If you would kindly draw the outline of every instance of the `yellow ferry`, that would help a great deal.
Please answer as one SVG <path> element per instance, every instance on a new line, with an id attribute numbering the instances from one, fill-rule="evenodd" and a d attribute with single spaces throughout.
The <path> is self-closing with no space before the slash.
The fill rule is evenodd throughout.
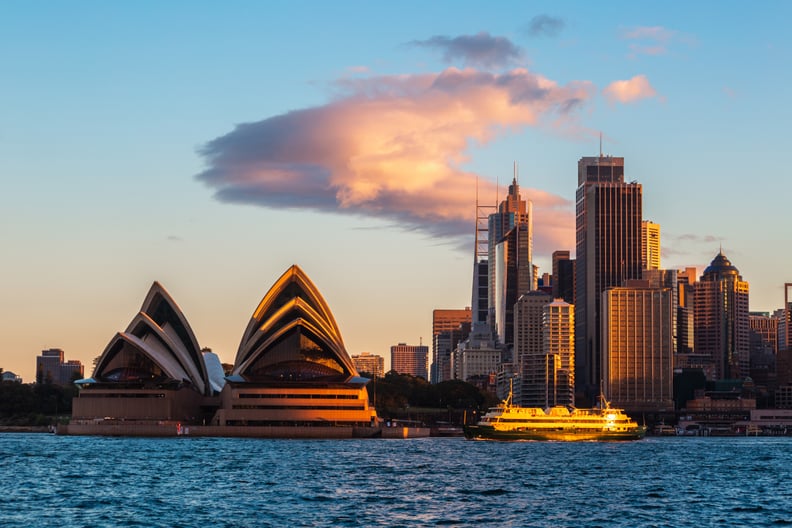
<path id="1" fill-rule="evenodd" d="M 612 408 L 603 397 L 601 408 L 581 409 L 556 406 L 545 410 L 541 408 L 516 406 L 511 403 L 511 392 L 506 400 L 496 407 L 491 408 L 477 423 L 464 426 L 464 434 L 467 439 L 480 440 L 540 440 L 563 441 L 613 441 L 636 440 L 643 438 L 647 430 L 646 426 L 640 426 L 620 409 Z"/>

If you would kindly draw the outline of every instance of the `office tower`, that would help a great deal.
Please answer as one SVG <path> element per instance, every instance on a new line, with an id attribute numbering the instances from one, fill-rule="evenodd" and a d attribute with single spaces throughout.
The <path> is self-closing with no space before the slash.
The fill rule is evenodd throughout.
<path id="1" fill-rule="evenodd" d="M 700 279 L 694 286 L 694 348 L 696 356 L 705 356 L 709 363 L 705 369 L 708 380 L 733 379 L 748 376 L 750 353 L 749 300 L 749 283 L 743 280 L 738 271 L 721 251 L 704 271 Z"/>
<path id="2" fill-rule="evenodd" d="M 380 378 L 384 376 L 384 358 L 379 355 L 372 354 L 368 352 L 364 352 L 358 355 L 351 355 L 351 358 L 356 370 L 360 373 L 366 373 L 371 375 L 375 378 Z"/>
<path id="3" fill-rule="evenodd" d="M 772 316 L 767 312 L 749 312 L 750 342 L 750 376 L 757 387 L 767 387 L 776 381 L 777 333 L 778 319 Z"/>
<path id="4" fill-rule="evenodd" d="M 541 291 L 532 291 L 521 295 L 514 307 L 514 356 L 521 379 L 520 398 L 520 404 L 526 406 L 545 406 L 546 388 L 545 366 L 546 360 L 543 344 L 543 314 L 545 306 L 553 301 L 552 296 Z"/>
<path id="5" fill-rule="evenodd" d="M 472 309 L 468 307 L 464 309 L 433 309 L 433 338 L 432 353 L 431 382 L 436 383 L 450 379 L 450 354 L 457 343 L 452 343 L 455 332 L 458 340 L 460 324 L 468 323 L 468 327 L 472 320 Z"/>
<path id="6" fill-rule="evenodd" d="M 391 347 L 391 370 L 401 374 L 408 374 L 417 377 L 428 379 L 428 347 L 424 345 L 408 345 L 404 343 L 400 343 Z"/>
<path id="7" fill-rule="evenodd" d="M 530 224 L 517 224 L 506 233 L 496 247 L 494 262 L 495 278 L 493 302 L 495 318 L 495 333 L 499 343 L 506 345 L 512 345 L 514 341 L 514 306 L 520 296 L 534 289 L 534 270 L 530 262 Z"/>
<path id="8" fill-rule="evenodd" d="M 624 159 L 601 155 L 597 157 L 584 157 L 578 161 L 578 185 L 576 193 L 575 336 L 575 361 L 577 390 L 583 390 L 593 397 L 598 392 L 601 379 L 601 359 L 600 323 L 601 295 L 605 289 L 622 286 L 627 279 L 641 279 L 642 267 L 641 255 L 642 187 L 637 182 L 624 183 Z"/>
<path id="9" fill-rule="evenodd" d="M 511 316 L 513 304 L 521 294 L 530 290 L 533 283 L 532 228 L 532 203 L 521 198 L 515 174 L 506 199 L 499 204 L 497 212 L 489 215 L 488 222 L 488 287 L 489 325 L 494 334 L 500 326 L 503 330 L 512 323 L 505 321 Z M 510 336 L 498 335 L 499 342 L 511 344 Z M 512 307 L 506 307 L 509 301 L 506 296 L 512 297 L 511 302 Z"/>
<path id="10" fill-rule="evenodd" d="M 642 264 L 645 269 L 660 269 L 660 264 L 661 258 L 660 253 L 661 249 L 660 244 L 660 225 L 644 219 L 642 222 Z"/>
<path id="11" fill-rule="evenodd" d="M 559 250 L 552 253 L 552 275 L 553 297 L 562 299 L 569 304 L 574 304 L 575 260 L 570 260 L 570 252 L 567 250 Z"/>
<path id="12" fill-rule="evenodd" d="M 790 288 L 792 288 L 792 283 L 784 283 L 784 304 L 783 308 L 775 313 L 778 320 L 778 342 L 777 351 L 783 351 L 792 350 L 792 318 L 792 300 L 790 297 Z"/>
<path id="13" fill-rule="evenodd" d="M 630 280 L 623 286 L 604 290 L 602 298 L 602 358 L 603 391 L 606 397 L 617 406 L 635 410 L 673 409 L 673 342 L 674 312 L 673 289 L 669 287 L 650 287 L 650 281 Z"/>
<path id="14" fill-rule="evenodd" d="M 64 350 L 53 348 L 54 349 L 43 350 L 41 355 L 36 358 L 36 383 L 51 383 L 59 385 L 69 385 L 75 379 L 79 379 L 83 378 L 84 372 L 84 368 L 82 364 L 79 360 L 64 361 Z"/>
<path id="15" fill-rule="evenodd" d="M 686 357 L 693 353 L 694 341 L 693 295 L 693 288 L 696 281 L 696 267 L 688 267 L 677 272 L 677 355 Z M 686 361 L 681 361 L 676 365 L 681 369 Z"/>

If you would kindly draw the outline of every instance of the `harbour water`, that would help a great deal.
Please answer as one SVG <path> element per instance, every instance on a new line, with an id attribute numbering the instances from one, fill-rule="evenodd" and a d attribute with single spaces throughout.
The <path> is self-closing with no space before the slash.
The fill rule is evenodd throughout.
<path id="1" fill-rule="evenodd" d="M 653 438 L 624 443 L 476 442 L 453 437 L 398 440 L 265 440 L 261 439 L 64 437 L 46 434 L 0 434 L 0 526 L 286 527 L 295 526 L 587 526 L 792 526 L 792 439 L 775 437 Z"/>

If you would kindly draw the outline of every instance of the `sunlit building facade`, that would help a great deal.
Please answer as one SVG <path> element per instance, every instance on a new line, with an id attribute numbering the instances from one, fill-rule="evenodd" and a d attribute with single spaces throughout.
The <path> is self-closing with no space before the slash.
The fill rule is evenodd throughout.
<path id="1" fill-rule="evenodd" d="M 352 361 L 356 369 L 360 373 L 366 373 L 378 378 L 382 378 L 384 375 L 384 359 L 381 355 L 372 354 L 368 352 L 364 352 L 358 355 L 351 355 Z"/>
<path id="2" fill-rule="evenodd" d="M 400 343 L 391 347 L 391 370 L 401 374 L 407 374 L 428 380 L 428 347 L 424 345 L 409 345 L 405 343 Z"/>
<path id="3" fill-rule="evenodd" d="M 469 330 L 472 319 L 472 309 L 468 307 L 463 309 L 433 309 L 433 318 L 432 331 L 433 335 L 432 350 L 432 364 L 430 370 L 431 383 L 435 383 L 451 379 L 450 372 L 451 353 L 460 339 L 458 335 L 463 325 Z M 464 339 L 468 335 L 460 337 Z"/>
<path id="4" fill-rule="evenodd" d="M 506 332 L 506 325 L 511 329 L 511 309 L 519 296 L 529 290 L 533 281 L 533 240 L 532 203 L 522 199 L 515 175 L 512 183 L 509 187 L 507 197 L 499 204 L 497 212 L 489 215 L 488 222 L 488 276 L 488 291 L 489 321 L 491 329 L 501 343 L 511 344 L 504 335 L 498 335 L 497 332 Z M 513 296 L 509 306 L 507 296 Z"/>
<path id="5" fill-rule="evenodd" d="M 673 409 L 673 344 L 674 314 L 673 289 L 668 287 L 650 287 L 649 281 L 628 281 L 626 286 L 607 289 L 602 294 L 602 358 L 603 390 L 605 397 L 619 407 L 636 410 Z"/>
<path id="6" fill-rule="evenodd" d="M 661 265 L 660 225 L 645 219 L 642 223 L 642 262 L 644 269 L 660 269 Z"/>
<path id="7" fill-rule="evenodd" d="M 694 347 L 696 356 L 704 356 L 710 360 L 705 370 L 708 380 L 734 379 L 748 376 L 750 365 L 749 285 L 723 253 L 719 253 L 704 271 L 694 288 Z"/>
<path id="8" fill-rule="evenodd" d="M 606 289 L 622 286 L 627 280 L 642 279 L 642 186 L 635 182 L 625 183 L 623 157 L 600 156 L 596 157 L 582 157 L 578 163 L 578 185 L 576 193 L 576 251 L 575 278 L 576 336 L 575 353 L 576 383 L 592 397 L 597 394 L 602 376 L 601 325 L 601 295 Z"/>
<path id="9" fill-rule="evenodd" d="M 218 425 L 255 426 L 368 426 L 376 419 L 376 412 L 370 408 L 365 384 L 370 380 L 360 377 L 343 343 L 339 329 L 329 308 L 316 287 L 299 267 L 294 264 L 277 280 L 256 308 L 243 334 L 233 368 L 221 395 L 222 403 L 214 421 Z"/>

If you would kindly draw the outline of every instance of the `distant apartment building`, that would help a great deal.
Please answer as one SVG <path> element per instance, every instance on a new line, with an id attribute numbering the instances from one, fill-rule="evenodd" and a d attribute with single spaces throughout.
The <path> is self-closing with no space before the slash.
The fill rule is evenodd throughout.
<path id="1" fill-rule="evenodd" d="M 660 225 L 647 220 L 642 220 L 642 263 L 644 269 L 660 269 L 661 257 L 660 253 L 661 249 L 660 242 Z"/>
<path id="2" fill-rule="evenodd" d="M 384 375 L 384 358 L 379 355 L 375 355 L 368 352 L 364 352 L 359 355 L 352 355 L 351 358 L 354 365 L 358 373 L 365 373 L 370 374 L 376 378 L 382 378 Z"/>
<path id="3" fill-rule="evenodd" d="M 83 378 L 84 374 L 84 368 L 82 364 L 79 360 L 71 360 L 65 361 L 64 356 L 64 350 L 53 348 L 54 349 L 43 350 L 41 355 L 36 357 L 36 383 L 51 383 L 59 385 L 68 385 L 75 379 Z"/>
<path id="4" fill-rule="evenodd" d="M 428 380 L 428 347 L 424 345 L 408 345 L 405 343 L 400 343 L 391 347 L 391 370 L 401 374 L 408 374 L 416 377 L 420 377 Z"/>
<path id="5" fill-rule="evenodd" d="M 437 383 L 451 379 L 450 371 L 451 355 L 459 340 L 466 338 L 470 331 L 470 324 L 472 320 L 472 311 L 470 307 L 462 309 L 433 309 L 433 331 L 431 377 L 431 383 Z"/>

